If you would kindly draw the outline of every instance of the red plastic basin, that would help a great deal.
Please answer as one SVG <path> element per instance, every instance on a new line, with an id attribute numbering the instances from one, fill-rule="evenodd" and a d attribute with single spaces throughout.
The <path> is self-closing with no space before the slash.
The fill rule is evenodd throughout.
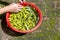
<path id="1" fill-rule="evenodd" d="M 21 5 L 26 6 L 28 5 L 31 6 L 33 9 L 34 7 L 37 12 L 39 17 L 39 20 L 37 24 L 33 29 L 29 30 L 24 30 L 26 31 L 19 30 L 13 27 L 9 21 L 8 19 L 10 15 L 10 12 L 7 12 L 6 15 L 6 20 L 8 27 L 17 32 L 22 33 L 29 33 L 34 31 L 39 28 L 42 22 L 42 13 L 40 9 L 40 8 L 37 7 L 34 3 L 28 2 L 23 2 L 23 4 Z"/>

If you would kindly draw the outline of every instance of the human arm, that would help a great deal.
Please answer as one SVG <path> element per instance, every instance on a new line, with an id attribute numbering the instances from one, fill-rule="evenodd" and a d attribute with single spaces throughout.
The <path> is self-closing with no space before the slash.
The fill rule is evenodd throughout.
<path id="1" fill-rule="evenodd" d="M 14 3 L 11 4 L 2 8 L 0 8 L 0 14 L 2 14 L 8 12 L 17 12 L 22 11 L 20 10 L 24 7 L 22 5 Z"/>

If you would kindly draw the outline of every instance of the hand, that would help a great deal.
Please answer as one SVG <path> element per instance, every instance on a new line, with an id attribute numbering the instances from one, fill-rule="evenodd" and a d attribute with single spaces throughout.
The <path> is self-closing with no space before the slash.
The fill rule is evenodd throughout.
<path id="1" fill-rule="evenodd" d="M 11 4 L 7 6 L 6 5 L 6 10 L 9 12 L 17 12 L 22 11 L 20 10 L 24 7 L 22 5 L 14 3 Z"/>

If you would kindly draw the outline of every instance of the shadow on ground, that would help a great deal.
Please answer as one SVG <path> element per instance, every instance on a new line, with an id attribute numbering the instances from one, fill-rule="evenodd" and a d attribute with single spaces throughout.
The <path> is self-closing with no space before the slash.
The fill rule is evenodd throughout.
<path id="1" fill-rule="evenodd" d="M 7 34 L 11 36 L 22 36 L 26 34 L 18 33 L 9 28 L 7 25 L 5 17 L 6 14 L 3 14 L 2 18 L 0 19 L 2 19 L 1 26 L 3 31 Z"/>
<path id="2" fill-rule="evenodd" d="M 6 5 L 11 4 L 5 1 L 2 1 L 0 0 L 0 4 Z"/>

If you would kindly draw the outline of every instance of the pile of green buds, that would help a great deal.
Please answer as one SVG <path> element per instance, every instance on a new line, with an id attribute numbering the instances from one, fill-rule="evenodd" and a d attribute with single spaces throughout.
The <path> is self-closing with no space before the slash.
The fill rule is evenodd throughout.
<path id="1" fill-rule="evenodd" d="M 24 6 L 26 7 L 23 7 L 21 11 L 17 13 L 11 13 L 9 19 L 10 22 L 13 27 L 19 30 L 29 30 L 35 27 L 38 21 L 39 20 L 38 15 L 34 8 L 33 8 L 29 6 Z"/>

